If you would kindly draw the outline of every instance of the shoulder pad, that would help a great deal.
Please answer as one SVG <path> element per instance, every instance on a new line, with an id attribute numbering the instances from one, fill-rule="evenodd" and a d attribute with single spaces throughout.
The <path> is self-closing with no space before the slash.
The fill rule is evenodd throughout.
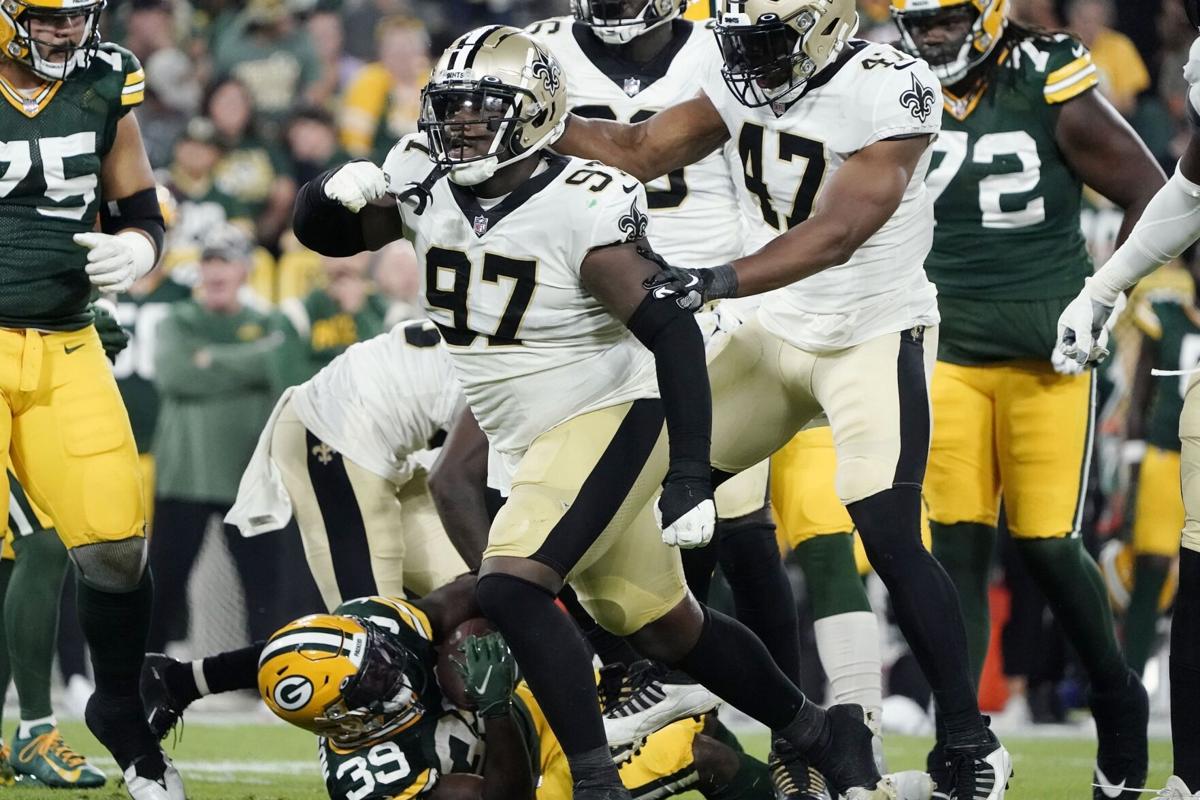
<path id="1" fill-rule="evenodd" d="M 571 15 L 544 19 L 531 24 L 524 29 L 527 34 L 539 40 L 545 40 L 569 32 L 575 21 Z"/>
<path id="2" fill-rule="evenodd" d="M 1041 88 L 1046 103 L 1052 105 L 1065 102 L 1098 85 L 1099 77 L 1090 52 L 1082 42 L 1069 34 L 1057 33 L 1031 36 L 1015 43 L 1012 55 L 1013 67 L 1019 70 L 1031 83 Z"/>
<path id="3" fill-rule="evenodd" d="M 105 79 L 113 73 L 119 73 L 121 80 L 112 82 L 112 100 L 127 108 L 134 107 L 143 103 L 145 90 L 145 74 L 141 64 L 133 53 L 117 44 L 103 41 L 99 46 L 89 68 L 95 74 L 102 84 L 109 84 Z"/>
<path id="4" fill-rule="evenodd" d="M 426 641 L 432 641 L 432 628 L 427 616 L 419 607 L 402 599 L 379 596 L 370 596 L 345 601 L 334 610 L 334 614 L 365 618 L 394 633 L 400 633 L 402 629 L 409 629 Z"/>

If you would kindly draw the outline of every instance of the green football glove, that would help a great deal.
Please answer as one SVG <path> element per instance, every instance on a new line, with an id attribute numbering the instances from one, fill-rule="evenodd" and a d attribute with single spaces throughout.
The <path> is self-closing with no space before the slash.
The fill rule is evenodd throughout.
<path id="1" fill-rule="evenodd" d="M 515 660 L 501 634 L 497 632 L 481 636 L 468 636 L 458 647 L 463 657 L 453 661 L 463 679 L 467 696 L 475 705 L 478 714 L 485 718 L 505 717 L 511 709 L 513 692 L 518 680 L 518 672 Z"/>
<path id="2" fill-rule="evenodd" d="M 101 303 L 95 303 L 91 306 L 94 316 L 94 323 L 104 351 L 110 361 L 115 362 L 116 358 L 127 346 L 130 340 L 129 334 L 116 320 L 105 305 Z"/>

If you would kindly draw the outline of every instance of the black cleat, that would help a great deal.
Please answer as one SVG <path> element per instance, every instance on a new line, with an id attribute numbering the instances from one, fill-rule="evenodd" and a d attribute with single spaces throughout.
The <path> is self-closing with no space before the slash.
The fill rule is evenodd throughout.
<path id="1" fill-rule="evenodd" d="M 767 763 L 771 778 L 776 800 L 822 800 L 829 797 L 824 778 L 812 767 L 804 756 L 783 737 L 775 736 L 772 740 L 772 744 Z"/>
<path id="2" fill-rule="evenodd" d="M 829 707 L 826 711 L 830 734 L 825 746 L 808 751 L 807 755 L 812 765 L 822 774 L 829 785 L 830 794 L 834 796 L 843 795 L 849 800 L 890 800 L 895 798 L 894 786 L 882 777 L 875 762 L 872 742 L 873 734 L 865 723 L 865 713 L 861 706 L 853 704 L 840 704 Z"/>
<path id="3" fill-rule="evenodd" d="M 1004 800 L 1012 770 L 1011 756 L 991 731 L 985 727 L 977 742 L 965 745 L 946 746 L 944 750 L 948 774 L 946 786 L 950 800 Z"/>
<path id="4" fill-rule="evenodd" d="M 930 800 L 948 800 L 950 793 L 950 783 L 949 766 L 943 744 L 940 740 L 937 740 L 927 756 L 927 771 L 933 784 L 933 791 Z"/>
<path id="5" fill-rule="evenodd" d="M 1093 784 L 1093 800 L 1132 800 L 1141 796 L 1141 789 L 1145 784 L 1148 768 L 1148 751 L 1147 730 L 1149 710 L 1148 696 L 1139 678 L 1130 670 L 1125 686 L 1116 691 L 1104 694 L 1092 693 L 1089 699 L 1097 731 L 1098 745 Z"/>
<path id="6" fill-rule="evenodd" d="M 162 740 L 180 720 L 187 703 L 182 701 L 173 694 L 166 680 L 165 673 L 168 667 L 182 663 L 164 654 L 158 653 L 147 653 L 144 660 L 139 681 L 139 691 L 147 723 L 156 740 Z"/>
<path id="7" fill-rule="evenodd" d="M 607 782 L 600 784 L 584 779 L 574 783 L 571 797 L 575 800 L 632 800 L 630 793 L 622 784 L 613 785 Z"/>

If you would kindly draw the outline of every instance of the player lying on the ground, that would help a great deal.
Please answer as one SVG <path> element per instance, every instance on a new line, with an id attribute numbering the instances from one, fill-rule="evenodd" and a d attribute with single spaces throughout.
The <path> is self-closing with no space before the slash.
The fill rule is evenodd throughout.
<path id="1" fill-rule="evenodd" d="M 333 800 L 370 800 L 401 797 L 565 800 L 571 799 L 571 776 L 563 751 L 526 684 L 516 685 L 514 661 L 499 637 L 463 642 L 464 636 L 486 628 L 471 597 L 473 578 L 463 578 L 414 603 L 381 597 L 362 598 L 342 604 L 333 615 L 312 615 L 284 626 L 266 642 L 204 659 L 196 665 L 148 655 L 141 686 L 152 726 L 164 734 L 192 700 L 203 694 L 257 687 L 268 707 L 282 718 L 322 737 L 320 757 L 327 790 Z M 621 779 L 635 798 L 662 798 L 694 788 L 712 800 L 770 800 L 774 795 L 765 765 L 743 753 L 736 739 L 713 717 L 678 721 L 652 735 L 620 768 Z M 602 677 L 602 697 L 619 697 L 624 677 L 607 671 Z M 450 659 L 459 658 L 466 674 L 459 677 Z"/>
<path id="2" fill-rule="evenodd" d="M 1194 127 L 1186 150 L 1169 182 L 1154 196 L 1127 240 L 1094 275 L 1058 319 L 1058 347 L 1080 364 L 1095 363 L 1107 356 L 1108 322 L 1120 295 L 1159 266 L 1175 258 L 1200 237 L 1200 132 Z M 1168 800 L 1200 798 L 1200 699 L 1200 388 L 1196 370 L 1183 372 L 1186 388 L 1179 424 L 1181 447 L 1181 481 L 1185 512 L 1179 567 L 1179 586 L 1172 627 L 1170 660 L 1172 735 L 1175 774 L 1160 795 Z M 1188 112 L 1194 124 L 1200 121 L 1200 38 L 1192 44 L 1184 75 L 1189 83 Z M 1192 0 L 1185 2 L 1192 24 L 1200 27 L 1200 4 Z"/>
<path id="3" fill-rule="evenodd" d="M 422 136 L 405 137 L 391 152 L 383 168 L 362 161 L 342 165 L 307 183 L 298 196 L 294 227 L 300 241 L 326 255 L 344 255 L 409 237 L 423 265 L 422 305 L 441 330 L 469 405 L 495 452 L 493 476 L 512 493 L 491 527 L 477 589 L 480 605 L 508 640 L 571 765 L 577 800 L 624 800 L 629 797 L 609 757 L 587 646 L 553 601 L 568 579 L 586 610 L 610 632 L 628 636 L 641 653 L 685 670 L 709 689 L 774 730 L 777 757 L 798 769 L 814 765 L 834 787 L 853 797 L 887 798 L 893 793 L 878 773 L 860 706 L 837 706 L 827 711 L 806 700 L 748 628 L 694 601 L 684 583 L 677 547 L 708 542 L 715 524 L 709 458 L 711 408 L 702 336 L 687 309 L 654 297 L 645 285 L 657 266 L 639 253 L 649 229 L 643 186 L 604 164 L 554 155 L 546 148 L 560 130 L 566 102 L 561 69 L 551 56 L 519 30 L 492 25 L 458 38 L 440 59 L 423 94 Z"/>
<path id="4" fill-rule="evenodd" d="M 426 471 L 418 456 L 444 439 L 464 402 L 437 329 L 430 322 L 409 322 L 349 348 L 307 381 L 284 392 L 269 420 L 239 486 L 238 497 L 225 519 L 248 537 L 280 529 L 295 513 L 310 570 L 329 610 L 348 598 L 376 594 L 403 596 L 406 590 L 421 596 L 468 570 L 440 522 L 426 487 Z"/>

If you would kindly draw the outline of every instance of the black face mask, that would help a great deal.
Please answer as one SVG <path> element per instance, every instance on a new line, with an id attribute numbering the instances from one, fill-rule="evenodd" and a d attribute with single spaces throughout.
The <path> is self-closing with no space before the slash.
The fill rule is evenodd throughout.
<path id="1" fill-rule="evenodd" d="M 934 67 L 941 66 L 951 63 L 958 57 L 978 14 L 972 9 L 964 5 L 947 9 L 918 14 L 908 14 L 897 18 L 897 24 L 901 26 L 919 50 L 918 55 Z M 946 38 L 934 45 L 924 41 L 925 32 L 929 29 L 955 23 L 965 28 L 962 37 Z"/>
<path id="2" fill-rule="evenodd" d="M 591 23 L 597 20 L 610 21 L 636 19 L 642 12 L 646 5 L 647 0 L 580 0 L 575 6 L 575 18 L 583 22 Z"/>
<path id="3" fill-rule="evenodd" d="M 423 101 L 421 117 L 417 127 L 428 135 L 431 151 L 439 161 L 460 163 L 477 160 L 501 153 L 476 154 L 466 149 L 469 144 L 468 137 L 478 137 L 483 130 L 493 137 L 506 123 L 514 121 L 512 110 L 516 94 L 509 88 L 476 85 L 468 87 L 427 87 Z"/>
<path id="4" fill-rule="evenodd" d="M 718 24 L 714 30 L 724 61 L 722 73 L 729 88 L 742 103 L 751 107 L 765 105 L 771 101 L 764 96 L 764 91 L 772 91 L 788 85 L 793 81 L 796 66 L 804 55 L 795 51 L 800 36 L 794 29 L 776 20 L 752 25 L 730 26 Z"/>

